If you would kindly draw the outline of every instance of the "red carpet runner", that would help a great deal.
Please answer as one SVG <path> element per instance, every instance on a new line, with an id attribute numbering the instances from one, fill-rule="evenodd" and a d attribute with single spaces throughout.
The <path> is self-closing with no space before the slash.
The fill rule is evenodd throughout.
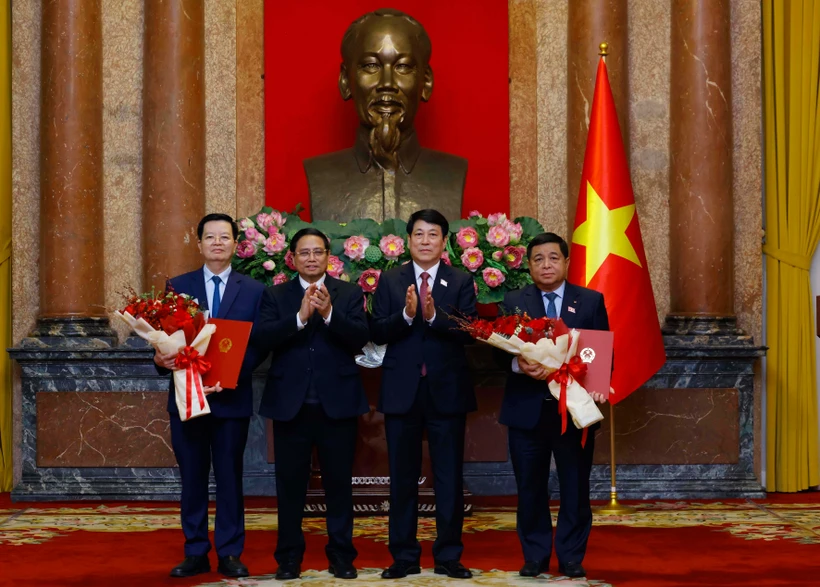
<path id="1" fill-rule="evenodd" d="M 753 587 L 820 585 L 820 493 L 806 493 L 793 496 L 775 496 L 763 501 L 697 502 L 640 502 L 636 513 L 629 516 L 596 516 L 585 564 L 589 578 L 572 580 L 560 577 L 555 559 L 548 574 L 535 579 L 522 579 L 516 574 L 522 563 L 515 527 L 514 505 L 503 498 L 478 510 L 465 524 L 463 563 L 478 571 L 470 584 L 623 587 L 712 586 L 741 585 Z M 12 503 L 6 494 L 0 496 L 0 585 L 107 586 L 283 585 L 273 580 L 276 518 L 273 499 L 247 499 L 247 540 L 243 559 L 254 576 L 240 581 L 228 581 L 215 572 L 184 580 L 168 578 L 168 570 L 182 559 L 182 540 L 176 503 L 105 503 L 81 502 L 46 504 Z M 306 520 L 307 551 L 302 582 L 314 585 L 388 584 L 378 579 L 378 571 L 389 562 L 385 517 L 356 519 L 356 545 L 360 553 L 356 563 L 361 575 L 357 581 L 333 581 L 327 573 L 323 550 L 326 539 L 322 519 Z M 403 583 L 418 585 L 466 584 L 432 575 L 430 549 L 434 532 L 434 519 L 420 520 L 419 537 L 423 544 L 425 573 Z M 211 565 L 216 569 L 216 554 L 211 552 Z"/>

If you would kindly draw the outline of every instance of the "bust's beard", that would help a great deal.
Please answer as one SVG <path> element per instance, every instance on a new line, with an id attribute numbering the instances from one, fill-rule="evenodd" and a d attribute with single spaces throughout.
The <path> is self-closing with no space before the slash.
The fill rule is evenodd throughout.
<path id="1" fill-rule="evenodd" d="M 392 114 L 382 114 L 379 118 L 375 117 L 374 124 L 370 133 L 370 147 L 374 157 L 378 163 L 382 168 L 395 170 L 397 167 L 397 161 L 398 149 L 401 139 L 401 131 L 398 126 L 403 117 L 403 112 L 397 112 Z"/>

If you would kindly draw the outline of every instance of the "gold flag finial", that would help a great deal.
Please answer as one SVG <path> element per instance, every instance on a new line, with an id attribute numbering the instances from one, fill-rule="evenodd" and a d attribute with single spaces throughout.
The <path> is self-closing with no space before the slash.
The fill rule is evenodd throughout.
<path id="1" fill-rule="evenodd" d="M 608 53 L 609 46 L 607 42 L 601 42 L 599 46 L 599 55 L 603 57 L 604 57 L 608 56 L 609 52 Z"/>

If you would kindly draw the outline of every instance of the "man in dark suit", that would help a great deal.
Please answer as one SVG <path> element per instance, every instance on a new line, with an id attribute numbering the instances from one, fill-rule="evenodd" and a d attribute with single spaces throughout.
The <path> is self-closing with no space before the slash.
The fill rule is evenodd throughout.
<path id="1" fill-rule="evenodd" d="M 454 578 L 470 578 L 472 573 L 459 562 L 462 554 L 463 496 L 462 477 L 466 413 L 476 409 L 476 401 L 464 350 L 471 337 L 458 329 L 451 315 L 476 316 L 476 299 L 473 277 L 441 262 L 449 227 L 446 218 L 436 210 L 426 209 L 415 212 L 407 222 L 408 243 L 413 262 L 383 273 L 374 297 L 371 330 L 374 343 L 388 345 L 382 367 L 383 373 L 378 410 L 384 412 L 390 475 L 389 548 L 395 562 L 381 574 L 383 578 L 400 578 L 420 572 L 421 547 L 416 536 L 418 512 L 418 481 L 421 472 L 423 432 L 426 428 L 435 482 L 437 538 L 433 546 L 435 572 Z"/>
<path id="2" fill-rule="evenodd" d="M 219 560 L 218 571 L 229 577 L 245 577 L 249 572 L 240 559 L 244 544 L 243 460 L 252 408 L 252 373 L 259 360 L 258 354 L 250 344 L 244 359 L 236 390 L 223 390 L 220 386 L 206 388 L 211 414 L 181 422 L 171 381 L 168 405 L 173 449 L 178 462 L 182 486 L 181 505 L 181 520 L 185 539 L 185 560 L 171 571 L 171 577 L 187 577 L 210 571 L 208 553 L 211 547 L 208 535 L 208 496 L 209 469 L 213 466 L 216 489 L 215 546 Z M 215 318 L 253 322 L 256 317 L 264 285 L 231 269 L 231 261 L 237 245 L 238 227 L 230 216 L 223 214 L 209 214 L 200 221 L 197 230 L 199 250 L 205 261 L 203 268 L 169 279 L 169 285 L 175 292 L 192 295 Z M 160 373 L 166 373 L 173 368 L 175 354 L 164 355 L 156 351 L 154 360 Z"/>
<path id="3" fill-rule="evenodd" d="M 589 493 L 589 484 L 594 446 L 594 432 L 599 426 L 593 426 L 584 447 L 581 442 L 581 431 L 570 422 L 565 433 L 561 435 L 561 417 L 558 412 L 558 403 L 549 392 L 545 381 L 547 374 L 542 366 L 529 363 L 521 357 L 512 358 L 504 352 L 500 354 L 509 372 L 499 421 L 509 427 L 509 445 L 518 492 L 517 529 L 526 562 L 520 571 L 521 576 L 536 576 L 548 570 L 553 542 L 553 529 L 550 515 L 548 484 L 551 456 L 555 457 L 560 486 L 560 505 L 555 543 L 560 572 L 573 578 L 586 575 L 582 565 L 592 521 Z M 561 318 L 569 328 L 609 330 L 608 318 L 602 293 L 566 282 L 569 260 L 567 243 L 555 233 L 542 233 L 531 240 L 527 250 L 529 268 L 534 284 L 506 294 L 502 307 L 504 312 L 524 311 L 531 317 Z M 601 402 L 604 397 L 593 393 L 594 400 Z"/>
<path id="4" fill-rule="evenodd" d="M 327 506 L 327 517 L 329 570 L 336 578 L 353 579 L 358 576 L 353 561 L 358 554 L 352 543 L 353 523 L 352 474 L 357 432 L 358 416 L 368 412 L 369 408 L 354 357 L 369 340 L 369 331 L 363 304 L 363 291 L 356 285 L 327 276 L 329 241 L 324 234 L 313 228 L 304 228 L 293 236 L 289 246 L 299 275 L 297 279 L 267 289 L 263 295 L 259 317 L 251 338 L 261 348 L 274 353 L 259 413 L 273 420 L 278 508 L 278 538 L 275 554 L 278 565 L 276 580 L 299 578 L 305 546 L 301 525 L 311 467 L 312 448 L 317 447 Z"/>

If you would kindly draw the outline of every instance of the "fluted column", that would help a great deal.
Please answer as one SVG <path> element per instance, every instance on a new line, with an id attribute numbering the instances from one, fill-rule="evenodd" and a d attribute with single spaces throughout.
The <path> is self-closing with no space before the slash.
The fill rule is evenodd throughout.
<path id="1" fill-rule="evenodd" d="M 143 213 L 142 225 L 143 288 L 149 291 L 152 286 L 163 289 L 166 278 L 194 269 L 202 262 L 197 249 L 196 227 L 205 210 L 205 153 L 204 2 L 179 0 L 145 0 L 143 111 Z"/>
<path id="2" fill-rule="evenodd" d="M 730 0 L 672 0 L 670 56 L 671 60 L 670 125 L 670 315 L 676 317 L 678 331 L 682 322 L 690 324 L 733 315 L 733 188 L 731 87 Z"/>
<path id="3" fill-rule="evenodd" d="M 40 302 L 38 326 L 32 336 L 48 336 L 58 343 L 64 338 L 105 336 L 110 334 L 105 305 L 102 226 L 103 221 L 102 48 L 101 0 L 55 0 L 42 5 L 40 150 L 41 194 L 40 219 Z"/>
<path id="4" fill-rule="evenodd" d="M 596 74 L 599 61 L 599 46 L 603 41 L 609 44 L 607 67 L 627 156 L 629 152 L 628 106 L 629 102 L 628 77 L 628 0 L 573 0 L 568 6 L 567 81 L 567 222 L 567 240 L 571 243 L 571 234 L 574 223 L 587 138 Z"/>

